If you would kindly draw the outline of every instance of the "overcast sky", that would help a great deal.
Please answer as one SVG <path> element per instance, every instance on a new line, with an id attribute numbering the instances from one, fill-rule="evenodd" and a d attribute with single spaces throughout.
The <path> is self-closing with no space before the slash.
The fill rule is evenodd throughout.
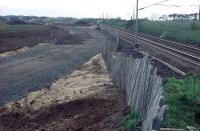
<path id="1" fill-rule="evenodd" d="M 119 17 L 128 19 L 132 16 L 133 12 L 134 5 L 136 0 L 0 0 L 0 15 L 24 15 L 47 16 L 62 16 L 82 18 L 91 17 L 96 18 L 101 16 L 101 18 L 104 12 L 104 16 L 113 17 Z M 140 17 L 145 17 L 156 16 L 164 14 L 177 13 L 194 13 L 198 12 L 198 6 L 189 6 L 192 5 L 197 5 L 199 4 L 199 0 L 168 0 L 170 1 L 164 3 L 162 4 L 175 5 L 182 5 L 182 7 L 172 7 L 154 6 L 140 11 L 139 14 Z M 161 1 L 163 0 L 139 0 L 139 8 L 150 5 L 157 2 Z"/>

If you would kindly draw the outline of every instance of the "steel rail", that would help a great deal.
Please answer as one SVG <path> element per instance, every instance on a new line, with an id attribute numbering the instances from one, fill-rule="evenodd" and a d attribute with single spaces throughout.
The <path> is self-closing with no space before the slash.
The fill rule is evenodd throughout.
<path id="1" fill-rule="evenodd" d="M 185 75 L 187 73 L 185 72 L 180 69 L 179 69 L 176 67 L 158 58 L 156 58 L 156 57 L 149 54 L 148 53 L 149 56 L 159 61 L 167 66 L 176 72 L 182 75 Z M 130 44 L 134 44 L 134 43 L 126 39 L 121 37 L 121 39 L 129 43 Z M 175 55 L 177 57 L 174 53 L 173 55 Z"/>
<path id="2" fill-rule="evenodd" d="M 199 48 L 192 46 L 187 45 L 172 41 L 164 39 L 159 38 L 152 36 L 140 33 L 139 34 L 139 35 L 147 37 L 151 39 L 157 40 L 161 42 L 166 42 L 168 45 L 168 43 L 172 44 L 177 45 L 180 47 L 189 50 L 186 48 L 188 48 L 198 53 L 199 53 L 200 56 L 200 48 Z M 127 33 L 131 35 L 134 35 L 130 33 L 130 32 L 118 29 L 119 28 L 112 27 L 108 27 L 110 28 L 121 31 Z"/>
<path id="3" fill-rule="evenodd" d="M 190 49 L 198 51 L 199 55 L 200 53 L 200 48 L 198 48 L 196 47 L 183 44 L 177 42 L 171 41 L 164 39 L 159 38 L 152 36 L 151 36 L 144 34 L 140 33 L 140 35 L 144 36 L 149 38 L 158 40 L 162 42 L 162 41 L 165 42 L 172 44 L 177 45 L 181 47 L 185 47 Z"/>
<path id="4" fill-rule="evenodd" d="M 157 42 L 155 42 L 151 40 L 146 39 L 141 37 L 138 37 L 138 39 L 151 43 L 156 44 L 156 45 L 161 46 L 167 48 L 171 50 L 173 50 L 180 53 L 188 56 L 194 58 L 198 60 L 200 60 L 200 57 L 195 56 L 184 52 L 182 51 L 180 51 L 176 49 L 174 49 L 170 47 L 164 45 Z M 130 36 L 135 37 L 133 34 L 128 33 L 124 31 L 122 31 L 118 29 L 113 28 L 113 29 L 121 32 Z"/>
<path id="5" fill-rule="evenodd" d="M 183 60 L 193 64 L 200 67 L 200 64 L 195 62 L 191 60 L 189 60 L 186 58 L 171 52 L 172 51 L 167 51 L 161 47 L 156 46 L 148 43 L 144 43 L 147 45 L 162 51 L 169 54 L 179 58 Z M 128 43 L 128 40 L 126 40 L 127 41 Z M 130 36 L 129 35 L 129 37 L 130 37 Z M 123 40 L 124 40 L 124 39 L 123 38 Z M 129 41 L 129 42 L 130 42 L 131 41 Z M 133 45 L 133 42 L 132 43 Z"/>
<path id="6" fill-rule="evenodd" d="M 157 42 L 152 41 L 144 38 L 138 37 L 138 39 L 143 41 L 148 43 L 144 43 L 147 44 L 148 44 L 148 45 L 153 47 L 156 48 L 155 45 L 161 48 L 158 49 L 164 48 L 174 52 L 180 54 L 179 56 L 178 57 L 184 60 L 196 65 L 200 67 L 200 64 L 196 62 L 192 61 L 192 60 L 196 59 L 194 60 L 199 61 L 200 59 L 199 57 L 186 53 L 170 47 L 166 46 L 162 44 L 160 44 Z M 126 37 L 132 38 L 136 37 L 132 34 L 128 33 L 124 31 L 121 31 L 121 30 L 110 27 L 108 28 L 114 29 L 114 30 L 119 32 L 121 35 L 122 37 L 122 35 L 126 35 Z M 165 50 L 166 54 L 167 53 L 173 54 L 174 57 L 175 54 Z M 185 56 L 189 58 L 191 59 L 189 61 L 187 58 L 180 56 L 181 55 Z M 154 44 L 154 46 L 151 45 Z"/>

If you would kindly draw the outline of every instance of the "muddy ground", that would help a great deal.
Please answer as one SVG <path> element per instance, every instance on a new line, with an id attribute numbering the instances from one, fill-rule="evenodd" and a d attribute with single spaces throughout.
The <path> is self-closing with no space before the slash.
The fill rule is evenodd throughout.
<path id="1" fill-rule="evenodd" d="M 68 33 L 68 31 L 61 28 L 57 28 L 56 26 L 35 25 L 5 25 L 7 26 L 0 27 L 0 53 L 14 50 L 19 49 L 25 46 L 30 47 L 32 47 L 38 44 L 38 43 L 42 43 L 46 42 L 53 41 L 56 39 L 60 39 L 65 36 L 66 33 Z"/>
<path id="2" fill-rule="evenodd" d="M 66 76 L 53 83 L 49 89 L 44 89 L 36 92 L 32 92 L 22 99 L 16 102 L 9 103 L 6 107 L 0 109 L 0 130 L 30 131 L 34 130 L 63 131 L 117 131 L 124 130 L 123 123 L 127 115 L 130 111 L 130 108 L 126 106 L 124 93 L 119 89 L 114 87 L 111 80 L 110 76 L 107 71 L 104 61 L 102 59 L 101 55 L 97 55 L 88 62 L 78 68 L 69 75 Z"/>
<path id="3" fill-rule="evenodd" d="M 135 46 L 134 44 L 132 45 L 129 43 L 123 40 L 120 40 L 120 42 L 119 46 L 118 51 L 122 52 L 123 54 L 128 56 L 130 55 L 134 58 L 141 58 L 145 56 L 140 52 L 142 52 L 141 48 L 142 48 L 141 44 L 140 46 Z M 175 72 L 170 68 L 157 60 L 156 60 L 152 58 L 151 61 L 152 66 L 156 67 L 158 72 L 156 73 L 159 75 L 164 78 L 166 78 L 170 76 L 173 76 L 180 77 L 181 75 Z"/>
<path id="4" fill-rule="evenodd" d="M 4 131 L 8 130 L 9 131 L 34 131 L 38 130 L 43 131 L 119 131 L 124 130 L 123 123 L 124 120 L 129 111 L 128 107 L 126 108 L 119 107 L 121 101 L 108 99 L 92 98 L 87 98 L 83 100 L 75 100 L 71 102 L 55 105 L 37 110 L 26 112 L 20 110 L 16 110 L 11 112 L 7 112 L 1 111 L 1 118 L 0 130 Z"/>
<path id="5" fill-rule="evenodd" d="M 17 100 L 21 98 L 29 92 L 44 88 L 48 88 L 51 83 L 64 75 L 68 74 L 78 66 L 88 60 L 93 56 L 101 51 L 102 45 L 104 41 L 105 37 L 102 33 L 94 29 L 77 27 L 59 26 L 52 30 L 56 30 L 59 28 L 61 34 L 61 38 L 56 40 L 56 44 L 49 42 L 40 44 L 40 46 L 36 46 L 29 48 L 27 48 L 17 51 L 17 53 L 12 51 L 10 53 L 6 53 L 0 54 L 0 73 L 1 71 L 0 80 L 0 106 L 10 101 Z M 24 42 L 21 38 L 14 42 L 22 46 L 29 46 L 34 38 L 29 39 L 29 35 L 28 37 L 22 38 L 26 40 Z M 7 40 L 11 40 L 7 43 L 6 48 L 11 48 L 10 47 L 9 42 L 13 42 L 18 36 L 15 32 L 15 36 L 5 39 Z M 46 32 L 40 32 L 38 35 L 36 32 L 36 36 L 40 35 Z M 19 35 L 24 35 L 27 33 L 19 33 Z M 2 44 L 1 49 L 6 49 Z M 23 41 L 22 44 L 19 41 Z"/>

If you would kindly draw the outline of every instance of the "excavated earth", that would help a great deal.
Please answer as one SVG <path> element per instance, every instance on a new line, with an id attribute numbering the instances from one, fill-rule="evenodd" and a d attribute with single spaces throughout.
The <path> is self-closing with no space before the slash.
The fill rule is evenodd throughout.
<path id="1" fill-rule="evenodd" d="M 55 28 L 61 32 L 56 35 L 62 34 L 60 36 L 55 38 L 52 42 L 45 42 L 34 44 L 36 46 L 30 47 L 31 44 L 29 33 L 25 34 L 20 32 L 14 34 L 13 39 L 6 39 L 7 43 L 6 49 L 10 47 L 9 43 L 12 45 L 14 38 L 18 40 L 17 45 L 23 48 L 16 50 L 15 46 L 10 46 L 12 47 L 12 51 L 6 52 L 0 54 L 0 73 L 1 71 L 0 80 L 0 106 L 8 102 L 20 99 L 25 95 L 30 92 L 42 89 L 43 88 L 49 88 L 51 83 L 63 76 L 68 74 L 78 66 L 89 60 L 93 56 L 102 51 L 102 45 L 105 39 L 104 35 L 98 31 L 92 28 L 77 27 L 75 26 L 71 27 L 69 26 L 60 26 Z M 44 37 L 47 35 L 41 35 L 50 33 L 40 30 L 42 32 L 38 34 L 34 32 L 36 36 Z M 17 38 L 18 34 L 20 35 L 24 35 L 23 39 Z M 3 45 L 0 44 L 0 49 L 5 49 Z M 20 40 L 23 41 L 23 43 L 20 43 Z"/>
<path id="2" fill-rule="evenodd" d="M 68 32 L 68 31 L 61 28 L 54 26 L 36 25 L 9 25 L 11 26 L 0 27 L 0 53 L 16 50 L 24 47 L 24 46 L 28 47 L 32 47 L 37 45 L 38 43 L 42 43 L 46 42 L 53 41 L 56 39 L 60 39 L 64 37 Z"/>
<path id="3" fill-rule="evenodd" d="M 128 56 L 130 55 L 135 58 L 142 58 L 144 56 L 141 52 L 141 47 L 142 49 L 141 45 L 139 48 L 133 44 L 134 45 L 131 45 L 127 42 L 123 40 L 120 40 L 120 42 L 119 46 L 118 51 L 122 52 L 123 54 Z M 181 77 L 181 75 L 177 73 L 170 68 L 166 65 L 153 58 L 151 60 L 151 64 L 158 69 L 158 70 L 157 74 L 163 77 L 164 78 L 171 76 Z"/>
<path id="4" fill-rule="evenodd" d="M 23 48 L 18 51 L 13 51 L 6 53 L 0 55 L 0 69 L 4 73 L 4 77 L 0 77 L 1 81 L 0 96 L 4 99 L 1 99 L 0 104 L 8 103 L 0 108 L 0 131 L 42 131 L 96 131 L 116 131 L 125 130 L 123 124 L 128 113 L 130 113 L 130 107 L 126 106 L 125 95 L 123 91 L 118 88 L 114 87 L 106 66 L 100 54 L 99 54 L 92 58 L 90 57 L 101 51 L 104 37 L 101 33 L 88 28 L 82 28 L 80 33 L 80 28 L 70 27 L 65 27 L 68 32 L 60 38 L 56 39 L 55 44 L 42 44 L 30 49 Z M 120 40 L 120 45 L 118 51 L 122 52 L 125 55 L 131 55 L 135 58 L 140 58 L 144 56 L 134 45 L 130 46 L 127 42 Z M 171 75 L 178 75 L 169 68 L 155 60 L 151 60 L 152 65 L 158 68 L 158 74 L 164 77 Z M 81 66 L 80 65 L 89 58 L 91 58 L 90 60 Z M 12 84 L 9 82 L 15 82 L 16 84 Z"/>
<path id="5" fill-rule="evenodd" d="M 13 102 L 9 103 L 5 106 L 0 109 L 0 130 L 5 131 L 30 131 L 34 130 L 61 131 L 97 131 L 101 130 L 108 131 L 113 131 L 124 130 L 123 126 L 123 122 L 126 116 L 130 112 L 130 108 L 126 106 L 124 93 L 119 89 L 114 87 L 111 80 L 106 68 L 105 64 L 100 54 L 90 59 L 90 61 L 79 67 L 69 75 L 62 78 L 53 83 L 49 89 L 44 89 L 34 92 L 30 93 L 20 100 Z"/>

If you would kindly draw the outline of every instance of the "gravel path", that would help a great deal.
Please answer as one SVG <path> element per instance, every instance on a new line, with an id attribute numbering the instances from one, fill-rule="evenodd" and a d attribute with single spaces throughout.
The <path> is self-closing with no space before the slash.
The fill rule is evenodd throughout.
<path id="1" fill-rule="evenodd" d="M 54 81 L 60 77 L 67 74 L 73 70 L 78 66 L 89 60 L 93 56 L 101 51 L 102 45 L 104 41 L 105 36 L 96 30 L 92 29 L 87 29 L 75 27 L 65 27 L 72 32 L 81 36 L 84 40 L 84 44 L 79 44 L 69 45 L 71 44 L 63 45 L 58 45 L 50 44 L 43 46 L 31 48 L 30 50 L 13 55 L 8 56 L 0 59 L 0 73 L 1 71 L 0 80 L 0 106 L 8 102 L 19 99 L 29 92 L 41 89 L 47 87 Z M 92 37 L 84 39 L 84 35 L 88 34 Z"/>

